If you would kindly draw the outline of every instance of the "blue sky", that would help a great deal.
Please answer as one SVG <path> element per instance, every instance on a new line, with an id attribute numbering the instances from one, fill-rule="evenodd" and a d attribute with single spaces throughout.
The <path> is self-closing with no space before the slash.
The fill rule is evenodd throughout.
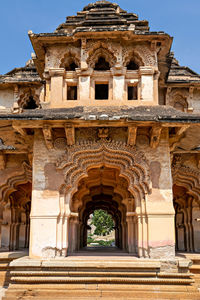
<path id="1" fill-rule="evenodd" d="M 27 34 L 28 30 L 32 30 L 34 33 L 47 32 L 53 32 L 59 24 L 65 21 L 66 16 L 73 15 L 78 11 L 82 10 L 84 6 L 93 1 L 83 0 L 75 0 L 71 1 L 67 0 L 9 0 L 5 1 L 1 0 L 0 13 L 1 42 L 0 49 L 0 74 L 3 74 L 16 67 L 24 66 L 26 61 L 30 58 L 31 52 L 33 52 L 32 47 Z M 117 3 L 124 9 L 138 14 L 140 19 L 145 19 L 149 21 L 151 30 L 164 31 L 174 37 L 172 50 L 179 61 L 181 65 L 188 66 L 200 74 L 200 0 L 133 0 L 118 0 Z"/>

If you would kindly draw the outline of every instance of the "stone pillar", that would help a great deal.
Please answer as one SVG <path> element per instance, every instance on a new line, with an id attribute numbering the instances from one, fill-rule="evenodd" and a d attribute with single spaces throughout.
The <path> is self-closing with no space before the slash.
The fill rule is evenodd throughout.
<path id="1" fill-rule="evenodd" d="M 14 96 L 13 111 L 15 111 L 19 109 L 18 101 L 19 99 L 19 88 L 17 84 L 15 84 L 14 87 Z"/>
<path id="2" fill-rule="evenodd" d="M 113 77 L 113 100 L 118 101 L 123 101 L 123 100 L 125 96 L 125 78 L 126 68 L 124 68 L 120 66 L 117 66 L 111 69 L 111 70 Z M 119 103 L 120 105 L 120 102 Z"/>
<path id="3" fill-rule="evenodd" d="M 7 248 L 8 250 L 10 243 L 10 238 L 11 222 L 11 211 L 10 207 L 6 207 L 3 212 L 3 219 L 1 229 L 1 247 L 3 248 Z"/>
<path id="4" fill-rule="evenodd" d="M 70 232 L 69 235 L 69 246 L 68 251 L 69 253 L 73 253 L 73 252 L 78 250 L 78 214 L 74 213 L 71 213 L 71 217 L 69 223 L 70 224 L 69 227 Z"/>
<path id="5" fill-rule="evenodd" d="M 127 212 L 126 217 L 127 222 L 128 236 L 128 252 L 134 254 L 136 254 L 137 248 L 135 242 L 136 239 L 135 238 L 136 233 L 135 224 L 136 213 L 132 212 Z"/>
<path id="6" fill-rule="evenodd" d="M 21 222 L 19 228 L 19 248 L 24 248 L 26 247 L 25 243 L 26 245 L 26 240 L 25 242 L 26 236 L 26 213 L 23 211 L 21 211 Z"/>
<path id="7" fill-rule="evenodd" d="M 124 222 L 122 224 L 122 248 L 123 250 L 127 250 L 127 224 L 128 223 Z"/>
<path id="8" fill-rule="evenodd" d="M 173 205 L 169 203 L 151 203 L 153 202 L 147 204 L 148 226 L 148 250 L 150 258 L 162 259 L 173 259 L 175 256 L 175 237 L 174 216 L 174 212 Z"/>
<path id="9" fill-rule="evenodd" d="M 62 106 L 63 98 L 63 78 L 65 74 L 65 69 L 63 68 L 52 68 L 49 70 L 49 74 L 51 78 L 51 83 L 50 102 L 50 107 L 57 107 Z"/>
<path id="10" fill-rule="evenodd" d="M 55 149 L 48 150 L 45 143 L 43 134 L 41 130 L 37 129 L 34 135 L 33 160 L 33 170 L 32 193 L 32 198 L 30 220 L 30 245 L 29 254 L 31 258 L 51 257 L 55 257 L 57 250 L 57 221 L 59 213 L 59 191 L 56 182 L 60 176 L 54 173 L 54 164 L 52 164 L 52 160 L 51 156 L 54 153 Z"/>
<path id="11" fill-rule="evenodd" d="M 149 163 L 149 173 L 151 181 L 150 192 L 143 195 L 143 199 L 136 199 L 136 211 L 138 219 L 138 255 L 141 257 L 149 257 L 153 259 L 175 259 L 175 228 L 174 219 L 175 213 L 173 205 L 172 179 L 171 168 L 170 152 L 168 138 L 168 129 L 162 129 L 159 143 L 156 147 L 146 146 L 145 151 L 145 155 Z M 140 148 L 139 143 L 138 146 Z"/>
<path id="12" fill-rule="evenodd" d="M 152 188 L 150 194 L 146 195 L 145 200 L 145 204 L 142 210 L 146 215 L 147 223 L 147 238 L 148 254 L 150 258 L 163 259 L 174 259 L 175 255 L 175 224 L 174 219 L 175 213 L 173 205 L 172 178 L 171 171 L 171 167 L 170 152 L 168 140 L 168 129 L 163 129 L 161 134 L 160 141 L 159 145 L 155 148 L 151 148 L 145 152 L 146 156 L 150 163 L 150 175 L 152 184 Z"/>
<path id="13" fill-rule="evenodd" d="M 81 100 L 89 100 L 91 98 L 90 95 L 91 85 L 91 81 L 90 79 L 93 71 L 94 70 L 90 69 L 85 70 L 77 69 L 76 70 L 78 77 L 78 83 L 79 87 L 78 91 L 79 91 L 78 99 Z"/>
<path id="14" fill-rule="evenodd" d="M 145 101 L 152 102 L 154 101 L 154 77 L 153 79 L 154 70 L 152 67 L 144 66 L 146 67 L 141 66 L 139 70 L 139 74 L 141 75 L 141 98 L 140 96 L 141 101 Z"/>
<path id="15" fill-rule="evenodd" d="M 160 74 L 160 73 L 157 69 L 157 72 L 156 70 L 153 77 L 154 81 L 154 101 L 155 105 L 158 105 L 159 103 L 159 96 L 158 85 L 158 81 Z"/>

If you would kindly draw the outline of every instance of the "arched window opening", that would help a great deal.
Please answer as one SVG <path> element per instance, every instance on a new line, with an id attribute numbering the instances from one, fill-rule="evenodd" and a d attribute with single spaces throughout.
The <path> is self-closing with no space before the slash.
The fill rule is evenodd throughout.
<path id="1" fill-rule="evenodd" d="M 106 211 L 102 209 L 96 209 L 92 214 L 91 213 L 87 222 L 87 247 L 93 247 L 97 248 L 106 247 L 115 247 L 115 225 L 112 216 Z"/>
<path id="2" fill-rule="evenodd" d="M 25 102 L 22 108 L 25 109 L 34 109 L 38 108 L 38 105 L 37 105 L 35 100 L 34 100 L 33 96 L 30 96 L 28 100 L 27 102 L 26 100 L 26 104 Z"/>
<path id="3" fill-rule="evenodd" d="M 138 64 L 136 64 L 132 59 L 127 65 L 127 70 L 138 70 L 139 68 Z"/>
<path id="4" fill-rule="evenodd" d="M 74 70 L 79 67 L 77 65 L 73 60 L 72 62 L 64 68 L 66 69 L 64 70 L 69 71 L 76 71 Z"/>
<path id="5" fill-rule="evenodd" d="M 110 70 L 110 66 L 108 62 L 106 61 L 104 57 L 99 57 L 99 58 L 96 64 L 95 63 L 95 67 L 94 70 L 99 71 L 105 71 Z"/>
<path id="6" fill-rule="evenodd" d="M 183 112 L 188 108 L 188 104 L 186 98 L 181 95 L 177 95 L 173 98 L 172 102 L 173 100 L 172 104 L 174 107 L 176 109 Z"/>

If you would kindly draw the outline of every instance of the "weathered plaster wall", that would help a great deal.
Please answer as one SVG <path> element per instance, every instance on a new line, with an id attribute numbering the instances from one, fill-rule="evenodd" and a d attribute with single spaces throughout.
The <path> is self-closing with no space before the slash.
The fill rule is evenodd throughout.
<path id="1" fill-rule="evenodd" d="M 141 134 L 137 142 L 138 150 L 142 150 L 150 164 L 152 187 L 152 192 L 146 196 L 145 202 L 140 204 L 136 211 L 142 213 L 142 220 L 138 215 L 138 248 L 140 256 L 149 256 L 153 258 L 162 258 L 160 257 L 170 258 L 174 257 L 174 212 L 172 198 L 172 186 L 169 149 L 167 139 L 167 131 L 163 130 L 160 143 L 157 149 L 152 149 L 147 142 L 146 146 Z M 47 149 L 42 132 L 37 129 L 35 133 L 33 167 L 33 186 L 31 216 L 31 236 L 30 253 L 31 257 L 53 257 L 62 249 L 58 249 L 58 226 L 57 222 L 60 211 L 59 189 L 64 180 L 62 172 L 57 170 L 55 166 L 56 161 L 64 154 L 64 151 L 52 149 Z M 90 132 L 90 139 L 96 138 L 96 131 L 95 128 Z M 82 132 L 84 139 L 88 138 L 87 133 Z M 110 131 L 115 134 L 115 128 Z M 81 134 L 79 129 L 76 136 Z M 143 144 L 140 143 L 142 138 Z"/>
<path id="2" fill-rule="evenodd" d="M 56 243 L 57 231 L 57 219 L 59 212 L 59 187 L 55 185 L 57 175 L 55 170 L 50 170 L 53 172 L 50 174 L 48 173 L 51 178 L 55 178 L 54 185 L 50 185 L 48 181 L 48 177 L 44 175 L 48 170 L 49 164 L 54 164 L 56 160 L 56 150 L 48 150 L 45 144 L 43 136 L 42 131 L 36 129 L 35 136 L 34 145 L 33 168 L 33 185 L 31 213 L 31 222 L 30 245 L 30 257 L 42 257 L 49 256 L 47 257 L 55 256 Z"/>
<path id="3" fill-rule="evenodd" d="M 174 257 L 175 251 L 174 217 L 173 199 L 172 190 L 171 165 L 169 147 L 167 137 L 168 135 L 167 130 L 163 130 L 159 146 L 155 150 L 147 146 L 145 147 L 141 145 L 150 164 L 151 177 L 152 185 L 152 193 L 146 196 L 146 211 L 148 222 L 147 229 L 147 236 L 148 252 L 151 258 L 155 258 L 168 257 L 166 258 Z"/>
<path id="4" fill-rule="evenodd" d="M 3 108 L 11 108 L 13 106 L 14 100 L 14 91 L 11 89 L 3 89 L 1 90 L 0 91 L 0 109 Z"/>
<path id="5" fill-rule="evenodd" d="M 196 90 L 198 89 L 194 90 L 193 100 L 192 98 L 191 103 L 191 104 L 194 110 L 193 112 L 196 113 L 200 113 L 200 90 Z"/>

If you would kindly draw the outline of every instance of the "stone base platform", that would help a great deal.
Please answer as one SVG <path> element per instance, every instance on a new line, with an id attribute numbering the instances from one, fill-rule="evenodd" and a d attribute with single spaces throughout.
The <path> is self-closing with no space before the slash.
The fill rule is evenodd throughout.
<path id="1" fill-rule="evenodd" d="M 28 300 L 32 299 L 41 300 L 54 299 L 58 300 L 65 299 L 107 299 L 111 300 L 118 299 L 195 299 L 200 299 L 200 294 L 194 280 L 194 276 L 189 270 L 190 260 L 183 258 L 178 258 L 173 261 L 163 261 L 137 258 L 126 255 L 122 256 L 84 256 L 79 255 L 47 260 L 30 259 L 28 256 L 16 259 L 10 263 L 10 284 L 2 300 Z"/>

